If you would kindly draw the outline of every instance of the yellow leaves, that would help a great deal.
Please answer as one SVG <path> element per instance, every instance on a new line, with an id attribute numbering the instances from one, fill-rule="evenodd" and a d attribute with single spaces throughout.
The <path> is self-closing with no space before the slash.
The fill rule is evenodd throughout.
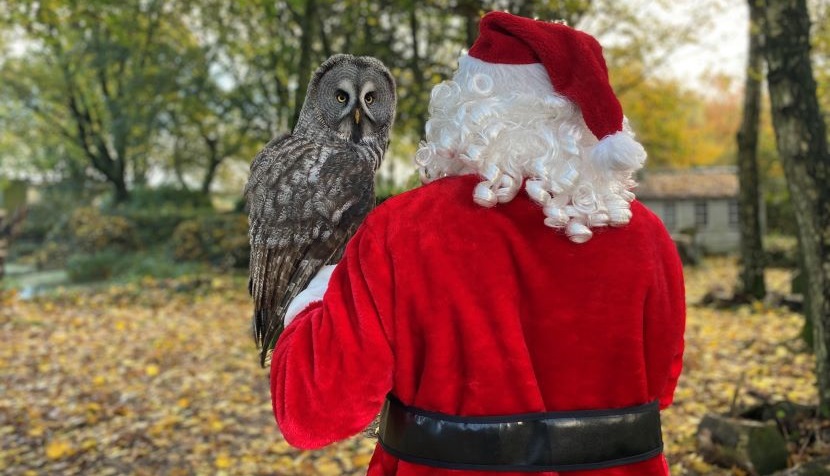
<path id="1" fill-rule="evenodd" d="M 211 432 L 216 433 L 221 432 L 225 427 L 224 423 L 218 418 L 213 414 L 207 421 L 207 426 Z"/>
<path id="2" fill-rule="evenodd" d="M 3 388 L 4 398 L 0 405 L 0 474 L 112 473 L 112 468 L 145 468 L 148 474 L 279 474 L 289 476 L 316 474 L 364 475 L 377 440 L 360 436 L 318 451 L 300 452 L 286 443 L 273 423 L 266 371 L 259 368 L 249 333 L 250 304 L 241 279 L 202 277 L 204 293 L 173 293 L 160 281 L 100 290 L 94 294 L 64 295 L 52 301 L 14 301 L 12 310 L 0 308 L 0 357 L 4 379 L 15 383 Z M 746 305 L 736 311 L 689 307 L 685 369 L 675 396 L 675 405 L 663 413 L 664 438 L 673 475 L 709 474 L 725 476 L 734 472 L 706 465 L 696 454 L 694 432 L 704 412 L 727 412 L 740 377 L 744 376 L 738 403 L 750 403 L 750 390 L 780 396 L 806 405 L 815 402 L 812 355 L 796 351 L 802 317 L 777 309 Z M 736 275 L 733 261 L 717 259 L 686 271 L 689 300 L 695 303 L 712 282 L 733 283 Z M 20 409 L 4 420 L 5 401 Z M 767 282 L 789 283 L 785 275 Z M 35 324 L 49 314 L 49 325 Z"/>
<path id="3" fill-rule="evenodd" d="M 729 411 L 733 396 L 738 389 L 738 407 L 745 407 L 759 402 L 753 395 L 763 395 L 773 400 L 786 398 L 794 402 L 806 405 L 815 404 L 817 397 L 814 385 L 814 356 L 805 352 L 799 337 L 804 317 L 785 310 L 754 304 L 731 310 L 717 310 L 692 306 L 688 308 L 684 369 L 675 396 L 675 404 L 662 413 L 664 436 L 668 449 L 667 454 L 674 475 L 735 475 L 740 473 L 706 464 L 696 453 L 695 431 L 702 416 L 708 412 L 723 413 Z M 737 275 L 734 261 L 726 259 L 709 259 L 701 267 L 685 269 L 688 298 L 690 303 L 696 303 L 712 283 L 735 283 Z M 789 281 L 782 270 L 771 270 L 767 281 L 777 291 L 786 290 L 775 286 L 788 285 Z"/>
<path id="4" fill-rule="evenodd" d="M 91 438 L 87 438 L 82 441 L 81 445 L 81 449 L 84 451 L 88 451 L 96 449 L 98 445 L 98 441 L 95 439 Z"/>
<path id="5" fill-rule="evenodd" d="M 331 460 L 321 460 L 314 464 L 315 473 L 321 476 L 335 476 L 343 474 L 341 466 L 335 461 Z"/>
<path id="6" fill-rule="evenodd" d="M 689 465 L 692 470 L 699 474 L 710 474 L 714 468 L 705 462 L 699 457 L 694 457 L 689 461 Z"/>
<path id="7" fill-rule="evenodd" d="M 352 457 L 352 465 L 359 467 L 367 467 L 372 457 L 372 454 L 359 454 Z"/>
<path id="8" fill-rule="evenodd" d="M 36 426 L 29 427 L 28 434 L 31 438 L 39 438 L 43 436 L 45 432 L 45 428 L 44 426 L 40 424 L 36 424 Z"/>
<path id="9" fill-rule="evenodd" d="M 46 445 L 45 450 L 46 457 L 50 460 L 58 460 L 74 454 L 74 450 L 71 444 L 65 440 L 53 440 Z"/>
<path id="10" fill-rule="evenodd" d="M 216 456 L 215 461 L 214 459 L 214 464 L 217 469 L 227 469 L 231 467 L 233 462 L 231 458 L 227 455 L 229 454 L 223 452 Z"/>
<path id="11" fill-rule="evenodd" d="M 295 459 L 290 456 L 282 456 L 276 460 L 276 468 L 284 469 L 288 469 L 292 468 L 295 464 Z"/>

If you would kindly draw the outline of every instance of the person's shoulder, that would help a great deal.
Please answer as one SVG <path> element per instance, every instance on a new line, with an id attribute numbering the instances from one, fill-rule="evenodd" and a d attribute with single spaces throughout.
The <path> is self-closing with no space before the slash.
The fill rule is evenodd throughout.
<path id="1" fill-rule="evenodd" d="M 655 227 L 661 229 L 665 228 L 661 219 L 658 215 L 639 200 L 635 199 L 630 204 L 630 209 L 632 214 L 631 225 L 641 227 L 652 229 Z"/>
<path id="2" fill-rule="evenodd" d="M 440 230 L 447 232 L 462 222 L 467 223 L 471 218 L 470 212 L 478 211 L 472 197 L 473 189 L 480 179 L 472 175 L 442 178 L 391 197 L 378 204 L 367 217 L 363 226 L 375 235 L 384 236 L 387 240 L 397 237 L 406 237 L 410 239 Z"/>
<path id="3" fill-rule="evenodd" d="M 671 234 L 665 226 L 661 218 L 653 211 L 641 202 L 635 199 L 631 204 L 632 219 L 630 225 L 636 230 L 636 234 L 642 236 L 642 241 L 651 243 L 656 250 L 675 249 L 674 241 Z M 658 254 L 662 254 L 661 250 Z"/>
<path id="4" fill-rule="evenodd" d="M 465 175 L 442 178 L 391 197 L 379 204 L 372 213 L 374 220 L 387 219 L 391 216 L 421 216 L 422 212 L 434 212 L 452 204 L 461 202 L 460 198 L 467 198 L 466 202 L 473 203 L 472 192 L 479 179 L 472 175 Z"/>

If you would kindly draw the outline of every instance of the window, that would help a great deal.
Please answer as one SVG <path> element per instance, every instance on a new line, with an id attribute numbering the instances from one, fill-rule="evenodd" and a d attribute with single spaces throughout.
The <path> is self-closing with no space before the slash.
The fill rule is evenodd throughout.
<path id="1" fill-rule="evenodd" d="M 728 203 L 728 222 L 731 227 L 737 227 L 740 223 L 738 200 L 730 200 Z"/>
<path id="2" fill-rule="evenodd" d="M 664 224 L 669 231 L 675 230 L 676 226 L 676 209 L 675 202 L 671 201 L 668 201 L 663 204 L 663 220 Z"/>
<path id="3" fill-rule="evenodd" d="M 695 225 L 701 227 L 705 227 L 708 222 L 708 205 L 706 201 L 697 201 L 694 206 L 695 214 Z"/>

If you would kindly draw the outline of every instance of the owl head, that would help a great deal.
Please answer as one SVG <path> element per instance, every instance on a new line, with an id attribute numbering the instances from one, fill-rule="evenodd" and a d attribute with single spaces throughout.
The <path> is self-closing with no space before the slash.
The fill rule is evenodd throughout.
<path id="1" fill-rule="evenodd" d="M 386 141 L 395 116 L 396 99 L 395 82 L 391 74 L 382 62 L 372 57 L 338 54 L 329 58 L 315 71 L 309 85 L 306 99 L 294 132 L 314 132 L 321 126 L 341 139 L 357 143 L 373 137 Z"/>

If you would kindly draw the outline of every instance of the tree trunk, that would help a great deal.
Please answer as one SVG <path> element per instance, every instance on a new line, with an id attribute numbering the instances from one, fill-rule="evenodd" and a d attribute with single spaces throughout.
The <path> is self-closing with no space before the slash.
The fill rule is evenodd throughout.
<path id="1" fill-rule="evenodd" d="M 478 34 L 478 25 L 483 7 L 481 0 L 460 0 L 457 4 L 455 12 L 464 18 L 466 45 L 467 48 L 471 47 L 477 38 Z"/>
<path id="2" fill-rule="evenodd" d="M 112 182 L 114 194 L 114 199 L 115 203 L 122 203 L 126 202 L 129 197 L 129 193 L 127 188 L 126 183 L 123 178 Z"/>
<path id="3" fill-rule="evenodd" d="M 5 264 L 8 254 L 9 247 L 14 236 L 19 230 L 19 226 L 26 217 L 27 210 L 24 204 L 8 217 L 5 210 L 0 209 L 0 281 L 2 281 L 5 275 Z"/>
<path id="4" fill-rule="evenodd" d="M 200 190 L 203 195 L 208 195 L 212 184 L 219 166 L 221 163 L 223 158 L 219 151 L 218 140 L 212 138 L 208 135 L 203 135 L 202 137 L 208 150 L 208 165 L 204 174 Z"/>
<path id="5" fill-rule="evenodd" d="M 423 89 L 428 85 L 428 81 L 424 73 L 424 68 L 419 54 L 420 50 L 419 34 L 421 30 L 418 19 L 417 12 L 418 2 L 412 2 L 409 8 L 409 22 L 412 46 L 412 52 L 409 64 L 410 69 L 414 78 L 412 95 L 416 97 L 423 97 Z M 418 115 L 416 132 L 417 130 L 421 136 L 425 128 L 427 118 L 426 109 L 423 109 L 424 113 Z"/>
<path id="6" fill-rule="evenodd" d="M 316 7 L 316 0 L 306 0 L 304 14 L 301 20 L 301 25 L 302 35 L 300 39 L 300 57 L 297 76 L 298 86 L 295 97 L 295 107 L 294 114 L 290 126 L 292 130 L 298 119 L 305 99 L 308 84 L 311 74 L 312 39 L 313 35 L 314 19 Z"/>
<path id="7" fill-rule="evenodd" d="M 803 255 L 809 299 L 806 315 L 812 321 L 814 329 L 814 349 L 816 354 L 820 409 L 824 416 L 830 416 L 830 280 L 830 189 L 827 185 L 830 178 L 830 163 L 825 125 L 818 105 L 815 82 L 810 59 L 810 20 L 805 0 L 777 0 L 767 1 L 761 21 L 764 38 L 763 50 L 768 67 L 768 81 L 776 140 L 794 208 Z"/>
<path id="8" fill-rule="evenodd" d="M 761 199 L 757 150 L 761 94 L 761 79 L 763 64 L 760 49 L 760 32 L 758 20 L 763 11 L 759 0 L 749 0 L 750 14 L 749 44 L 748 61 L 746 73 L 742 124 L 737 135 L 738 154 L 737 158 L 740 184 L 739 207 L 741 271 L 739 291 L 742 295 L 760 300 L 766 296 L 764 277 L 764 258 L 760 217 Z"/>

